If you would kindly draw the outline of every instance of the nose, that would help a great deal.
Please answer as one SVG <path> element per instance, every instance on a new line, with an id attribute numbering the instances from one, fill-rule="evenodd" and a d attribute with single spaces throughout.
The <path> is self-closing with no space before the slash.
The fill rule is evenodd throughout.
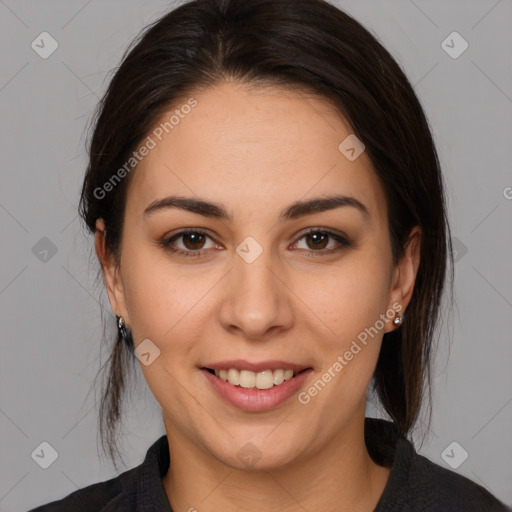
<path id="1" fill-rule="evenodd" d="M 293 321 L 293 295 L 290 284 L 286 282 L 286 273 L 273 258 L 270 250 L 264 250 L 255 260 L 250 263 L 236 253 L 233 267 L 229 275 L 229 280 L 226 294 L 220 308 L 219 318 L 222 325 L 227 331 L 234 332 L 239 331 L 245 338 L 255 340 L 266 338 L 271 331 L 275 335 L 277 331 L 289 329 Z"/>

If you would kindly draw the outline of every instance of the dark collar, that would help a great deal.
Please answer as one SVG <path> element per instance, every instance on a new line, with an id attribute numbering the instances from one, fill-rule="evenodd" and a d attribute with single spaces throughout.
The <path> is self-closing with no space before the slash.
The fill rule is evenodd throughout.
<path id="1" fill-rule="evenodd" d="M 172 512 L 163 484 L 162 478 L 167 474 L 170 463 L 168 440 L 166 435 L 163 435 L 151 445 L 142 464 L 127 472 L 123 484 L 125 497 L 130 501 L 134 498 L 144 511 Z M 365 439 L 370 456 L 377 464 L 391 467 L 391 474 L 386 488 L 395 488 L 395 480 L 399 477 L 393 469 L 396 457 L 397 448 L 400 460 L 400 467 L 404 467 L 414 450 L 410 442 L 399 435 L 394 423 L 380 419 L 365 418 Z M 386 489 L 381 499 L 385 499 Z"/>

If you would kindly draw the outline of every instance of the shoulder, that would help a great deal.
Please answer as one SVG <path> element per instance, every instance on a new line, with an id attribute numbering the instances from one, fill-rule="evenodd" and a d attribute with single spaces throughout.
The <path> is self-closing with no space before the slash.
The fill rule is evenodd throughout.
<path id="1" fill-rule="evenodd" d="M 129 504 L 123 491 L 123 481 L 130 478 L 131 474 L 137 469 L 135 468 L 109 480 L 93 484 L 73 492 L 61 499 L 43 505 L 27 512 L 88 512 L 92 510 L 99 512 L 110 512 L 116 510 L 129 510 Z"/>
<path id="2" fill-rule="evenodd" d="M 409 467 L 408 486 L 412 495 L 416 496 L 419 506 L 418 510 L 431 510 L 480 512 L 507 512 L 511 510 L 507 507 L 482 486 L 464 476 L 442 467 L 423 456 L 415 452 L 411 456 L 411 462 Z M 407 442 L 401 439 L 401 443 Z"/>
<path id="3" fill-rule="evenodd" d="M 412 443 L 404 437 L 399 435 L 395 425 L 391 422 L 367 417 L 365 424 L 365 437 L 370 455 L 377 463 L 391 468 L 388 481 L 374 512 L 404 512 L 408 511 L 423 512 L 447 511 L 474 512 L 511 512 L 511 509 L 501 502 L 483 487 L 466 477 L 439 465 L 417 453 Z"/>
<path id="4" fill-rule="evenodd" d="M 148 449 L 144 461 L 139 465 L 122 473 L 118 476 L 105 481 L 93 484 L 73 492 L 62 499 L 45 504 L 27 512 L 121 512 L 130 512 L 156 510 L 163 512 L 172 511 L 163 486 L 162 477 L 167 471 L 169 466 L 168 440 L 164 434 Z"/>

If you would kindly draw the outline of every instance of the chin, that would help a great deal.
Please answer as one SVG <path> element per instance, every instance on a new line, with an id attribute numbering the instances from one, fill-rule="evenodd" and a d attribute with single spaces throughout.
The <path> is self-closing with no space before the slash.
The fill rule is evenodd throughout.
<path id="1" fill-rule="evenodd" d="M 231 438 L 226 438 L 226 442 L 225 451 L 219 452 L 217 445 L 212 452 L 216 458 L 224 464 L 234 469 L 242 471 L 266 471 L 280 469 L 295 462 L 300 451 L 300 449 L 290 436 L 288 438 L 289 442 L 284 445 L 281 441 L 273 442 L 265 438 L 268 434 L 266 433 L 261 436 L 259 441 L 255 439 L 251 440 L 251 436 L 245 432 L 240 441 L 235 441 Z"/>

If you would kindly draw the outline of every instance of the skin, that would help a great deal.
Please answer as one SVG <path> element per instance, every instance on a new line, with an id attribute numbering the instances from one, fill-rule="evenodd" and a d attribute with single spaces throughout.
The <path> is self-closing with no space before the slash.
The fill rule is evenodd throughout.
<path id="1" fill-rule="evenodd" d="M 136 346 L 148 337 L 162 352 L 148 367 L 138 362 L 148 385 L 162 409 L 164 425 L 169 440 L 171 465 L 162 481 L 173 510 L 223 511 L 372 511 L 387 484 L 389 469 L 373 463 L 363 442 L 366 394 L 378 357 L 383 334 L 396 328 L 388 318 L 383 329 L 305 406 L 294 396 L 277 408 L 262 412 L 246 412 L 226 403 L 213 389 L 198 368 L 208 363 L 240 358 L 255 361 L 277 359 L 310 365 L 314 370 L 300 389 L 305 391 L 348 349 L 359 333 L 371 326 L 397 301 L 404 312 L 411 298 L 419 262 L 420 229 L 414 228 L 404 258 L 395 266 L 392 260 L 384 192 L 365 152 L 351 163 L 337 148 L 352 130 L 324 99 L 276 88 L 251 88 L 235 82 L 225 82 L 193 95 L 199 104 L 145 157 L 133 175 L 128 191 L 119 267 L 105 246 L 103 220 L 97 221 L 96 250 L 102 266 L 111 307 L 131 329 Z M 336 194 L 352 195 L 367 206 L 370 216 L 368 220 L 354 207 L 344 207 L 279 222 L 280 211 L 295 201 Z M 152 201 L 173 194 L 219 202 L 234 216 L 231 222 L 172 208 L 145 217 L 142 212 Z M 340 246 L 332 237 L 319 246 L 302 232 L 309 227 L 344 233 L 358 245 L 319 257 L 315 252 Z M 157 242 L 186 228 L 204 229 L 210 236 L 198 241 L 183 237 L 173 241 L 177 249 L 203 252 L 203 256 L 187 257 L 169 252 Z M 236 253 L 236 247 L 250 235 L 264 250 L 250 265 Z M 261 458 L 250 468 L 236 455 L 249 441 L 257 447 Z"/>

